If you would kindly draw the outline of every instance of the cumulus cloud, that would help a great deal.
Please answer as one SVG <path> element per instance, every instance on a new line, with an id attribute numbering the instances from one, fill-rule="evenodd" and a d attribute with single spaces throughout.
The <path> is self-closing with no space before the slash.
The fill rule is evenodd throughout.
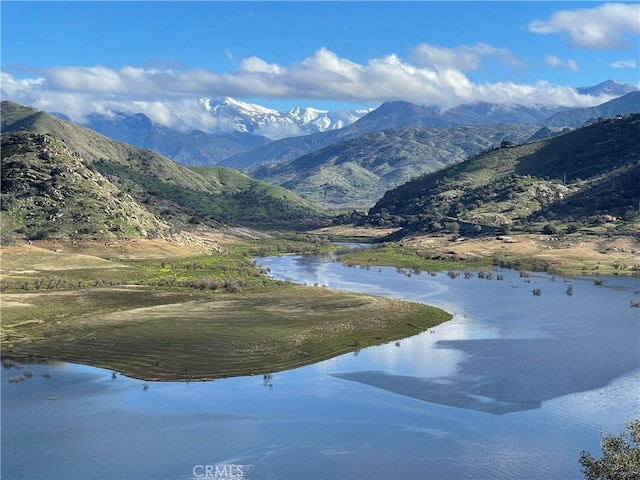
<path id="1" fill-rule="evenodd" d="M 566 61 L 561 60 L 560 58 L 554 55 L 548 55 L 546 58 L 546 62 L 548 66 L 555 67 L 562 67 L 567 68 L 573 71 L 577 72 L 579 69 L 577 62 L 574 60 L 570 59 Z"/>
<path id="2" fill-rule="evenodd" d="M 276 64 L 270 64 L 258 57 L 253 56 L 242 60 L 240 70 L 247 73 L 262 73 L 273 74 L 277 75 L 283 72 L 282 68 Z"/>
<path id="3" fill-rule="evenodd" d="M 439 69 L 454 69 L 464 71 L 471 71 L 479 69 L 483 64 L 484 60 L 489 57 L 495 57 L 504 64 L 510 66 L 518 66 L 521 64 L 508 49 L 494 47 L 483 43 L 479 43 L 473 46 L 468 46 L 464 45 L 454 49 L 424 44 L 420 45 L 414 49 L 414 55 L 418 62 L 423 66 Z"/>
<path id="4" fill-rule="evenodd" d="M 592 8 L 571 10 L 562 10 L 554 13 L 549 20 L 534 20 L 528 27 L 530 32 L 540 34 L 563 34 L 571 46 L 592 50 L 621 49 L 637 47 L 637 39 L 632 42 L 629 37 L 636 36 L 640 33 L 640 4 L 609 3 Z"/>
<path id="5" fill-rule="evenodd" d="M 201 97 L 270 98 L 292 98 L 343 101 L 376 106 L 385 101 L 398 100 L 449 108 L 465 103 L 479 102 L 561 105 L 570 107 L 591 106 L 606 102 L 610 97 L 592 97 L 578 94 L 573 88 L 546 83 L 520 84 L 511 82 L 485 83 L 473 82 L 464 71 L 480 68 L 484 59 L 495 56 L 505 63 L 516 62 L 508 51 L 481 44 L 471 47 L 461 47 L 455 50 L 422 45 L 415 50 L 419 61 L 409 62 L 394 54 L 372 59 L 364 63 L 353 62 L 325 48 L 320 49 L 310 56 L 287 66 L 275 64 L 258 57 L 244 58 L 235 71 L 222 73 L 203 69 L 149 68 L 130 66 L 114 69 L 102 66 L 52 67 L 37 70 L 31 78 L 19 78 L 7 72 L 2 73 L 2 97 L 49 111 L 60 112 L 81 123 L 88 114 L 95 112 L 107 114 L 111 112 L 144 113 L 157 122 L 169 126 L 214 131 L 220 126 L 197 99 Z M 577 64 L 572 60 L 565 61 L 551 55 L 547 60 L 550 65 L 577 70 Z"/>
<path id="6" fill-rule="evenodd" d="M 610 66 L 613 68 L 623 69 L 626 68 L 632 68 L 632 69 L 637 67 L 637 62 L 633 59 L 623 59 L 625 60 L 620 60 L 613 62 Z"/>
<path id="7" fill-rule="evenodd" d="M 31 92 L 39 90 L 43 86 L 46 81 L 44 77 L 19 79 L 8 73 L 4 72 L 0 72 L 0 83 L 2 91 L 2 98 L 15 99 L 30 95 Z"/>

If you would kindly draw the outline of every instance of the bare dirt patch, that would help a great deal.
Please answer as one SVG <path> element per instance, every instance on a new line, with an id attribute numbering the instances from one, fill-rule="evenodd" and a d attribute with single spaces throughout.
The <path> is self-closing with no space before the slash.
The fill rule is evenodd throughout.
<path id="1" fill-rule="evenodd" d="M 70 240 L 50 240 L 30 242 L 12 246 L 3 246 L 0 251 L 3 257 L 3 268 L 8 268 L 4 263 L 10 260 L 12 256 L 36 258 L 38 253 L 43 260 L 50 261 L 55 261 L 63 256 L 66 260 L 71 255 L 76 255 L 80 260 L 84 256 L 103 259 L 107 257 L 112 260 L 132 260 L 178 258 L 200 255 L 218 254 L 227 252 L 224 244 L 238 243 L 239 239 L 235 236 L 223 232 L 203 231 L 177 233 L 168 239 L 93 240 L 74 241 Z"/>
<path id="2" fill-rule="evenodd" d="M 62 271 L 76 269 L 127 268 L 127 265 L 120 264 L 95 256 L 66 250 L 57 245 L 55 249 L 46 248 L 50 245 L 23 244 L 25 245 L 4 247 L 0 250 L 2 271 L 2 275 L 13 275 L 30 274 L 40 272 Z"/>
<path id="3" fill-rule="evenodd" d="M 466 258 L 494 257 L 508 259 L 525 259 L 545 261 L 562 271 L 574 273 L 587 272 L 610 273 L 632 273 L 634 266 L 640 265 L 640 241 L 631 237 L 620 237 L 604 238 L 585 235 L 577 236 L 556 237 L 545 235 L 513 235 L 467 239 L 457 239 L 452 236 L 418 236 L 407 239 L 403 242 L 406 246 L 420 250 Z"/>
<path id="4" fill-rule="evenodd" d="M 0 298 L 0 309 L 5 308 L 29 307 L 33 307 L 33 304 L 21 302 L 11 301 L 7 301 L 3 299 Z"/>

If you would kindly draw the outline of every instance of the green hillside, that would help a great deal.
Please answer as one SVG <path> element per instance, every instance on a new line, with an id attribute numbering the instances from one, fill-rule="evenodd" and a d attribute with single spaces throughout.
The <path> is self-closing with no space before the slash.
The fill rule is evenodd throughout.
<path id="1" fill-rule="evenodd" d="M 534 230 L 546 227 L 549 232 L 559 228 L 578 229 L 583 224 L 601 224 L 615 217 L 623 221 L 609 225 L 611 231 L 620 228 L 632 231 L 640 217 L 638 212 L 640 199 L 640 114 L 631 114 L 603 121 L 554 138 L 506 148 L 496 149 L 440 171 L 425 175 L 388 192 L 369 212 L 368 221 L 373 224 L 403 226 L 409 231 L 436 231 L 443 228 L 451 230 L 461 227 L 476 231 L 489 228 Z"/>
<path id="2" fill-rule="evenodd" d="M 3 238 L 7 239 L 14 235 L 23 236 L 28 239 L 45 239 L 51 237 L 75 237 L 92 236 L 125 238 L 143 236 L 161 236 L 169 232 L 170 226 L 152 214 L 131 197 L 116 187 L 77 154 L 71 151 L 60 141 L 51 136 L 25 131 L 2 134 L 1 211 Z"/>
<path id="3" fill-rule="evenodd" d="M 531 125 L 502 124 L 441 129 L 411 128 L 374 132 L 326 147 L 290 162 L 264 165 L 250 170 L 252 176 L 272 184 L 280 185 L 311 201 L 335 208 L 369 207 L 375 203 L 385 192 L 418 176 L 464 160 L 470 156 L 500 143 L 505 137 L 515 141 L 529 138 L 538 128 Z"/>
<path id="4" fill-rule="evenodd" d="M 28 107 L 5 101 L 1 105 L 2 132 L 28 131 L 46 135 L 58 142 L 73 155 L 79 156 L 87 167 L 95 169 L 115 190 L 129 196 L 149 212 L 174 228 L 180 229 L 204 222 L 215 226 L 225 223 L 241 224 L 253 226 L 282 226 L 287 227 L 312 224 L 320 220 L 321 216 L 311 205 L 294 195 L 286 195 L 278 190 L 273 190 L 256 181 L 249 179 L 231 182 L 232 187 L 228 188 L 224 181 L 213 179 L 182 166 L 154 152 L 113 141 L 93 131 Z M 12 171 L 7 171 L 8 180 Z"/>
<path id="5" fill-rule="evenodd" d="M 210 166 L 208 167 L 189 167 L 192 171 L 204 177 L 217 187 L 221 193 L 217 200 L 221 214 L 230 220 L 240 218 L 252 224 L 261 224 L 299 226 L 308 226 L 322 219 L 318 208 L 291 191 L 284 188 L 253 179 L 236 170 L 226 167 Z"/>

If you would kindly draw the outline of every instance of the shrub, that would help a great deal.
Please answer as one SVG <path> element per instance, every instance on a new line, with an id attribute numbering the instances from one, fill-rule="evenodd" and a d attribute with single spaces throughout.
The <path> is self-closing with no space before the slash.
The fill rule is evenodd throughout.
<path id="1" fill-rule="evenodd" d="M 568 225 L 566 230 L 568 234 L 574 233 L 579 231 L 582 226 L 579 222 L 573 222 Z"/>
<path id="2" fill-rule="evenodd" d="M 602 457 L 598 460 L 585 451 L 581 452 L 579 461 L 585 478 L 589 480 L 602 480 L 635 479 L 640 478 L 640 418 L 625 424 L 628 431 L 617 435 L 608 435 L 600 434 L 601 439 Z"/>

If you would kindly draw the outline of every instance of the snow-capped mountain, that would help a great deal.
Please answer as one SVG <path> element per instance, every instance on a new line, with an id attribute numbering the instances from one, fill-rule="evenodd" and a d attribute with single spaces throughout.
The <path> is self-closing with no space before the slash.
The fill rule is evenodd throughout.
<path id="1" fill-rule="evenodd" d="M 368 113 L 373 109 L 332 111 L 309 108 L 296 107 L 288 111 L 280 111 L 249 103 L 244 102 L 228 97 L 217 100 L 212 100 L 208 98 L 200 98 L 200 105 L 215 117 L 221 130 L 229 130 L 265 136 L 273 139 L 317 133 L 342 128 L 352 123 Z"/>
<path id="2" fill-rule="evenodd" d="M 206 165 L 221 164 L 241 168 L 261 163 L 287 161 L 336 142 L 350 139 L 370 132 L 411 127 L 434 128 L 453 128 L 464 125 L 477 125 L 507 123 L 521 123 L 551 126 L 580 126 L 590 118 L 637 110 L 637 99 L 625 107 L 617 103 L 614 109 L 599 110 L 597 106 L 579 114 L 570 113 L 574 110 L 566 106 L 499 104 L 485 102 L 462 105 L 446 110 L 427 105 L 418 105 L 403 101 L 385 102 L 375 109 L 331 111 L 308 107 L 281 111 L 227 97 L 219 99 L 194 98 L 179 102 L 159 102 L 135 103 L 86 115 L 80 123 L 114 139 L 157 151 L 185 165 Z M 616 96 L 639 90 L 636 86 L 609 80 L 598 85 L 575 89 L 582 94 Z M 66 119 L 65 112 L 55 114 Z"/>
<path id="3" fill-rule="evenodd" d="M 595 86 L 579 87 L 575 89 L 579 94 L 598 96 L 607 95 L 617 97 L 619 97 L 638 90 L 637 86 L 620 82 L 615 80 L 608 80 Z"/>

